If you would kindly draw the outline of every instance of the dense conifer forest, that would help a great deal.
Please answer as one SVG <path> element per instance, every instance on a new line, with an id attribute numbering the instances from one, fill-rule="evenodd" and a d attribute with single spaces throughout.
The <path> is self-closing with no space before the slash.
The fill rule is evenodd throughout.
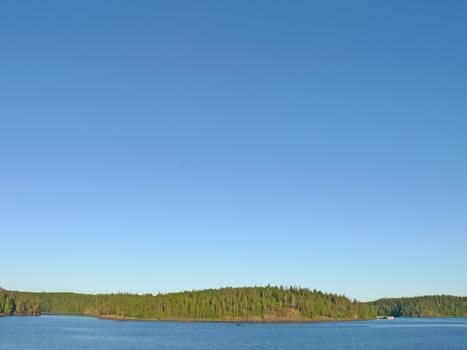
<path id="1" fill-rule="evenodd" d="M 152 295 L 114 294 L 39 293 L 0 290 L 0 315 L 39 315 L 45 313 L 74 314 L 120 319 L 132 319 L 222 321 L 312 321 L 373 319 L 378 315 L 409 316 L 467 316 L 467 297 L 435 296 L 395 299 L 383 299 L 368 303 L 361 303 L 341 295 L 324 293 L 319 291 L 293 287 L 268 287 L 225 288 Z"/>
<path id="2" fill-rule="evenodd" d="M 435 296 L 424 296 L 408 298 L 398 298 L 380 299 L 369 304 L 375 307 L 379 315 L 391 315 L 395 317 L 467 317 L 467 297 L 460 297 L 445 295 L 439 295 Z"/>
<path id="3" fill-rule="evenodd" d="M 11 315 L 35 315 L 43 313 L 60 313 L 99 316 L 97 317 L 173 320 L 266 321 L 288 321 L 365 319 L 374 317 L 374 311 L 372 306 L 349 300 L 344 296 L 324 293 L 319 291 L 300 288 L 268 287 L 253 287 L 249 288 L 232 288 L 152 295 L 114 294 L 101 294 L 97 295 L 66 293 L 36 293 L 9 291 L 0 291 L 0 313 Z"/>

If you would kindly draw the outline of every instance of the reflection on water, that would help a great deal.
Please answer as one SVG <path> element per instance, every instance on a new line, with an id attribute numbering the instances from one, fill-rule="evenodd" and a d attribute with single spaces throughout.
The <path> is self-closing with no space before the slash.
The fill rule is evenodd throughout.
<path id="1" fill-rule="evenodd" d="M 102 320 L 84 317 L 58 316 L 42 316 L 38 317 L 0 317 L 0 350 L 9 349 L 22 350 L 26 349 L 49 350 L 67 349 L 76 350 L 108 349 L 117 350 L 135 349 L 208 350 L 221 349 L 225 350 L 252 349 L 256 350 L 277 349 L 294 349 L 347 350 L 376 349 L 380 350 L 409 349 L 437 350 L 441 349 L 460 350 L 467 350 L 467 319 L 454 318 L 436 319 L 398 319 L 391 321 L 383 320 L 352 322 L 309 323 L 297 324 L 212 323 L 204 322 L 195 323 L 173 322 L 120 321 Z"/>

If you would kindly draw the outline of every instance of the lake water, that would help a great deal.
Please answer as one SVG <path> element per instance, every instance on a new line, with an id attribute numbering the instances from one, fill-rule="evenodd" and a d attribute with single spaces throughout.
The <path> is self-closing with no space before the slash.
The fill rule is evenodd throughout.
<path id="1" fill-rule="evenodd" d="M 457 350 L 467 350 L 467 318 L 423 319 L 402 318 L 390 321 L 386 320 L 347 322 L 288 324 L 183 323 L 179 322 L 121 321 L 102 320 L 85 317 L 57 316 L 41 316 L 39 317 L 0 317 L 0 349 L 31 350 L 84 349 L 88 350 L 99 349 L 123 350 L 128 349 L 136 350 L 157 349 L 177 350 L 186 349 L 198 350 L 231 349 L 289 349 L 356 350 L 373 349 L 438 350 L 442 349 Z"/>

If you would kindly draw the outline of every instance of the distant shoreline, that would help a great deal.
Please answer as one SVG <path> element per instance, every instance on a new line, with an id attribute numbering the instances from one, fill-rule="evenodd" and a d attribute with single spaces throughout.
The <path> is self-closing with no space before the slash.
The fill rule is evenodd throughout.
<path id="1" fill-rule="evenodd" d="M 372 320 L 379 316 L 388 317 L 467 317 L 467 297 L 443 295 L 424 296 L 408 298 L 393 298 L 381 299 L 371 302 L 361 302 L 349 299 L 345 296 L 297 287 L 277 287 L 268 285 L 263 287 L 222 288 L 152 295 L 116 294 L 43 293 L 0 290 L 0 312 L 7 315 L 63 315 L 86 316 L 112 320 L 137 320 L 160 321 L 195 322 L 264 323 L 304 323 Z"/>
<path id="2" fill-rule="evenodd" d="M 118 321 L 128 321 L 151 322 L 168 322 L 191 323 L 217 323 L 240 324 L 292 324 L 315 323 L 349 322 L 356 322 L 377 320 L 376 318 L 364 319 L 332 319 L 310 320 L 285 320 L 287 319 L 279 320 L 262 320 L 242 319 L 230 320 L 208 319 L 185 319 L 181 318 L 177 319 L 148 319 L 131 317 L 109 316 L 86 314 L 60 313 L 50 313 L 46 312 L 39 315 L 31 316 L 33 315 L 12 315 L 18 317 L 57 316 L 82 317 L 92 318 L 101 320 Z"/>
<path id="3" fill-rule="evenodd" d="M 46 316 L 53 317 L 57 316 L 90 318 L 107 321 L 120 321 L 124 322 L 128 321 L 145 322 L 163 322 L 186 323 L 223 323 L 241 326 L 247 324 L 305 324 L 326 323 L 361 322 L 370 321 L 387 322 L 391 322 L 391 320 L 373 318 L 369 319 L 339 319 L 317 320 L 245 320 L 229 320 L 207 319 L 145 319 L 129 317 L 100 316 L 85 314 L 59 313 L 45 313 L 38 315 L 12 315 L 0 314 L 0 317 L 35 317 Z M 463 316 L 413 316 L 407 317 L 397 317 L 394 319 L 463 319 L 467 318 Z"/>

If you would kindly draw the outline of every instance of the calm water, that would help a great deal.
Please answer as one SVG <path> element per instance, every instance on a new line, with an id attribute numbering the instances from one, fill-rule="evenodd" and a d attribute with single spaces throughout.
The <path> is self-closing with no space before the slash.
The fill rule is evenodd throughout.
<path id="1" fill-rule="evenodd" d="M 268 349 L 344 349 L 348 350 L 365 349 L 418 349 L 429 350 L 434 349 L 467 350 L 467 319 L 405 319 L 336 323 L 280 324 L 252 324 L 208 323 L 149 322 L 133 321 L 113 321 L 82 317 L 58 316 L 42 316 L 40 317 L 0 317 L 0 349 L 36 349 L 41 350 L 72 349 L 111 349 L 115 350 L 136 349 L 253 349 L 257 350 Z"/>

